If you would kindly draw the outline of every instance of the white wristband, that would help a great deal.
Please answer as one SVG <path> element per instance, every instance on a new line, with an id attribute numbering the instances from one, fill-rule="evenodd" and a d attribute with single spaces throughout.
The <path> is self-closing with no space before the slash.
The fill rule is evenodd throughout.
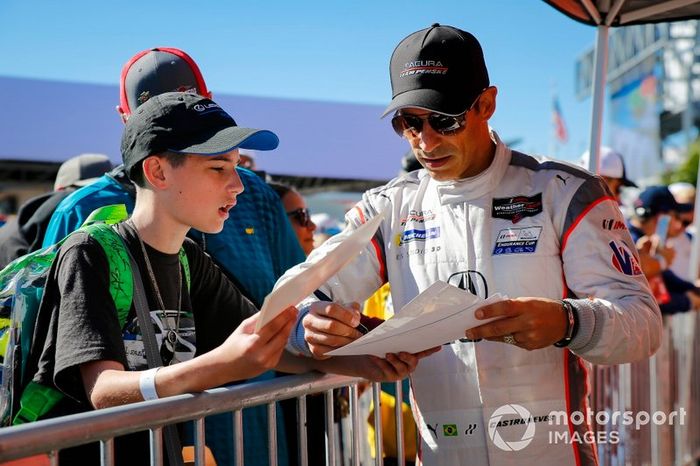
<path id="1" fill-rule="evenodd" d="M 139 380 L 139 386 L 141 394 L 144 400 L 155 400 L 159 398 L 156 389 L 155 381 L 155 377 L 157 372 L 162 367 L 155 367 L 141 372 Z"/>

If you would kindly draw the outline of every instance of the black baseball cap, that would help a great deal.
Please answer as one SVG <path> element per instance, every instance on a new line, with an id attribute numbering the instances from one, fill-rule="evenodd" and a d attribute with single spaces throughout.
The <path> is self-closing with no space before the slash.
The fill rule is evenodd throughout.
<path id="1" fill-rule="evenodd" d="M 237 148 L 259 150 L 274 150 L 279 144 L 279 138 L 271 131 L 239 127 L 231 116 L 213 101 L 200 95 L 180 92 L 168 92 L 151 98 L 136 109 L 126 123 L 121 142 L 121 150 L 126 172 L 130 174 L 131 169 L 145 158 L 168 151 L 178 153 L 210 156 L 222 154 Z"/>
<path id="2" fill-rule="evenodd" d="M 649 217 L 663 213 L 676 212 L 682 210 L 670 191 L 666 186 L 650 186 L 643 190 L 639 195 L 634 204 L 636 214 L 640 217 Z"/>
<path id="3" fill-rule="evenodd" d="M 436 23 L 428 28 L 415 32 L 401 41 L 392 54 L 390 65 L 390 74 L 392 89 L 392 100 L 381 117 L 405 107 L 416 107 L 448 115 L 456 116 L 465 112 L 483 90 L 490 86 L 482 49 L 478 41 L 472 34 L 454 27 L 441 25 Z"/>

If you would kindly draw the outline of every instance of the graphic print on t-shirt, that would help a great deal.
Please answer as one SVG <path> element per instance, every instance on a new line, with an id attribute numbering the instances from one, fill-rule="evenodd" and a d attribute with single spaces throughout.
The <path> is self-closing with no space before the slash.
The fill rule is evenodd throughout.
<path id="1" fill-rule="evenodd" d="M 183 311 L 167 310 L 156 310 L 150 312 L 151 320 L 162 360 L 164 365 L 169 365 L 193 359 L 196 349 L 196 343 L 194 321 L 191 314 Z M 138 324 L 138 318 L 134 317 L 125 327 L 123 337 L 129 370 L 146 370 L 148 366 L 140 328 Z M 180 315 L 178 328 L 178 312 Z"/>

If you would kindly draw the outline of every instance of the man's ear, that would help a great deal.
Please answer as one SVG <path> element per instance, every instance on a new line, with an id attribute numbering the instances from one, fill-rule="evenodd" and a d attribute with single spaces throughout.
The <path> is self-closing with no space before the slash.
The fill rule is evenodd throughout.
<path id="1" fill-rule="evenodd" d="M 478 114 L 482 119 L 486 121 L 490 119 L 495 112 L 496 108 L 496 103 L 497 89 L 495 86 L 491 86 L 482 92 L 482 93 L 478 101 L 475 106 Z"/>
<path id="2" fill-rule="evenodd" d="M 144 178 L 154 189 L 164 189 L 167 185 L 164 168 L 164 164 L 167 163 L 166 159 L 157 155 L 153 155 L 146 158 L 142 163 Z"/>

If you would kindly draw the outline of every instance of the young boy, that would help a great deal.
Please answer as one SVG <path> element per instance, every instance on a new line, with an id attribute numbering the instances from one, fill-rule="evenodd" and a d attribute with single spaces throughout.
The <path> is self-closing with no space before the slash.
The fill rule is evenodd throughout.
<path id="1" fill-rule="evenodd" d="M 243 188 L 235 168 L 239 160 L 239 149 L 273 150 L 279 141 L 273 132 L 238 127 L 233 119 L 211 100 L 191 93 L 167 93 L 154 97 L 138 108 L 126 124 L 122 141 L 122 157 L 129 177 L 137 184 L 136 204 L 131 218 L 115 227 L 139 267 L 155 327 L 163 333 L 161 353 L 165 367 L 148 370 L 133 306 L 125 330 L 119 327 L 115 306 L 110 295 L 107 258 L 102 247 L 86 233 L 73 234 L 63 245 L 51 270 L 40 315 L 51 316 L 38 325 L 47 327 L 47 337 L 34 381 L 55 387 L 67 395 L 51 414 L 56 416 L 207 389 L 237 380 L 250 378 L 278 365 L 297 310 L 290 307 L 255 334 L 256 309 L 185 234 L 191 227 L 207 233 L 219 232 Z M 148 464 L 148 436 L 140 433 L 116 439 L 116 464 Z M 97 445 L 60 451 L 62 464 L 86 464 L 97 459 Z M 189 288 L 178 254 L 182 246 L 186 252 L 191 280 Z"/>

